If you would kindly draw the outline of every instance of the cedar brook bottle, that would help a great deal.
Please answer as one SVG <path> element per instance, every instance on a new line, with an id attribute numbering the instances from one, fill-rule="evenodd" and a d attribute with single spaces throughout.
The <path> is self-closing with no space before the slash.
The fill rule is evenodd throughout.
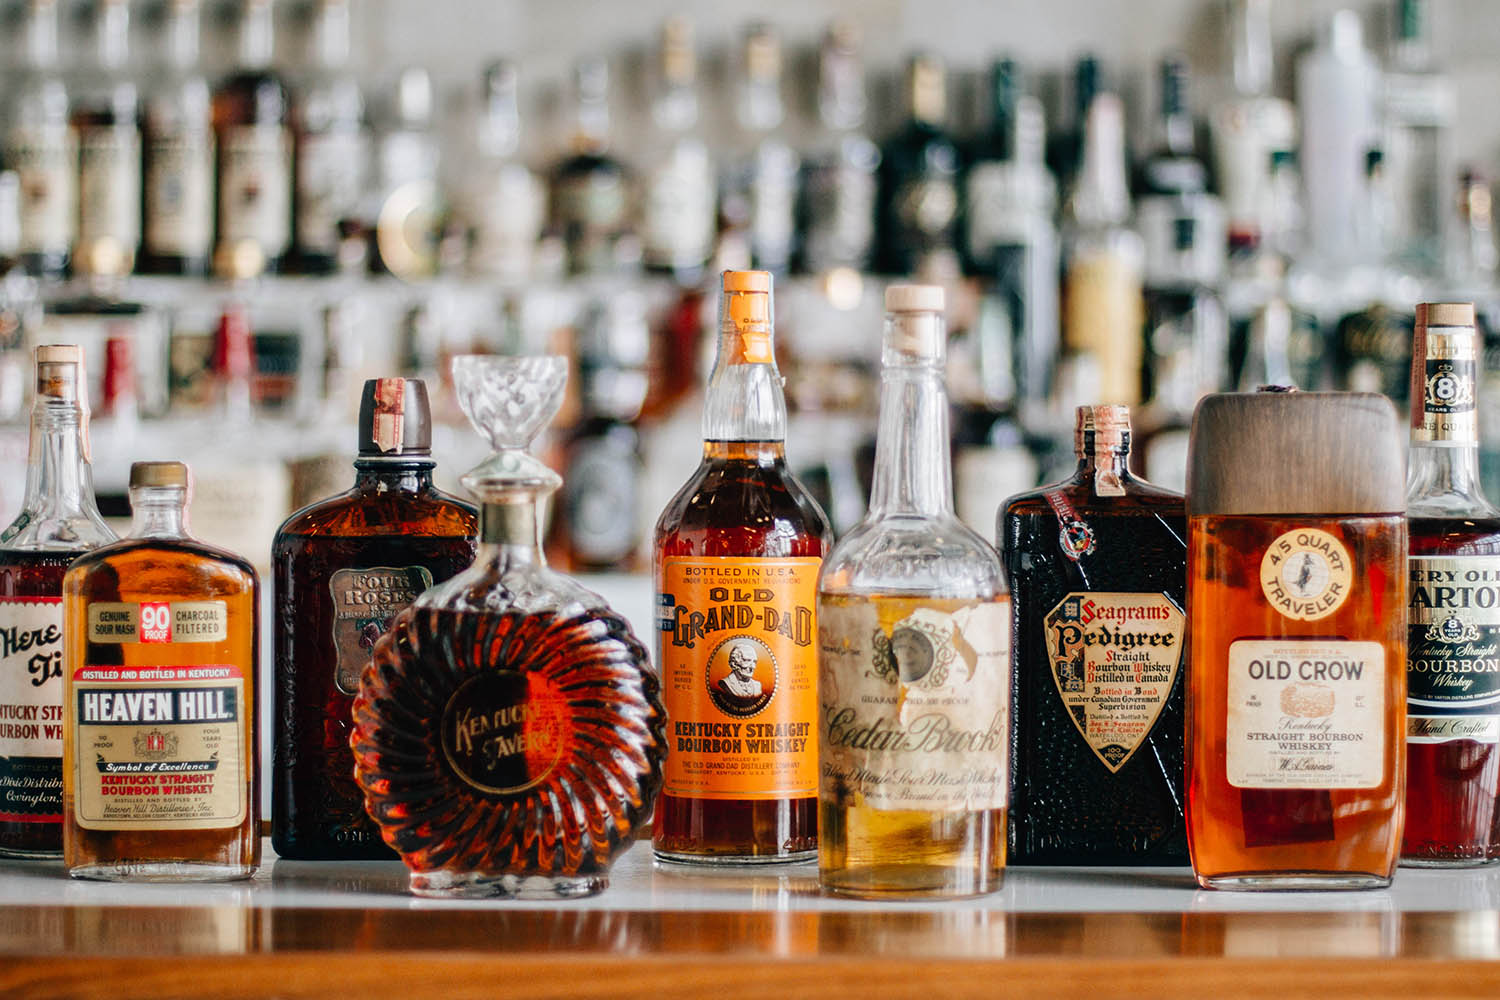
<path id="1" fill-rule="evenodd" d="M 825 564 L 818 594 L 820 739 L 820 883 L 834 894 L 879 898 L 968 896 L 999 889 L 1005 862 L 1005 809 L 1008 791 L 1009 603 L 998 555 L 959 521 L 953 509 L 944 367 L 943 291 L 940 287 L 897 285 L 887 289 L 880 421 L 870 513 L 836 545 Z"/>
<path id="2" fill-rule="evenodd" d="M 771 275 L 761 271 L 725 271 L 719 352 L 705 397 L 703 463 L 660 515 L 654 543 L 658 625 L 658 666 L 668 717 L 668 751 L 663 789 L 656 806 L 653 846 L 659 859 L 700 863 L 775 862 L 811 858 L 817 849 L 817 660 L 815 611 L 818 573 L 831 539 L 827 518 L 786 466 L 786 408 L 772 347 Z"/>
<path id="3" fill-rule="evenodd" d="M 1200 886 L 1225 889 L 1366 888 L 1389 885 L 1397 860 L 1404 814 L 1407 537 L 1397 418 L 1390 400 L 1375 394 L 1264 392 L 1207 396 L 1198 406 L 1191 434 L 1189 466 L 1189 567 L 1190 709 L 1187 727 L 1188 830 L 1193 865 Z"/>

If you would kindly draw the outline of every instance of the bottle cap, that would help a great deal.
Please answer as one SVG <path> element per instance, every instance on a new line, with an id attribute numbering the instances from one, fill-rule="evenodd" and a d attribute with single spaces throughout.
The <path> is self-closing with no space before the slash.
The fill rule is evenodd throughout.
<path id="1" fill-rule="evenodd" d="M 770 272 L 749 270 L 725 270 L 722 276 L 722 288 L 724 292 L 750 292 L 769 293 L 772 288 L 772 277 Z"/>
<path id="2" fill-rule="evenodd" d="M 130 489 L 142 487 L 179 488 L 187 489 L 190 481 L 190 473 L 187 465 L 178 461 L 145 461 L 131 464 L 129 484 Z"/>
<path id="3" fill-rule="evenodd" d="M 764 271 L 745 271 L 725 270 L 722 277 L 724 295 L 723 302 L 722 334 L 739 338 L 738 352 L 740 363 L 759 364 L 774 364 L 774 355 L 771 343 L 772 317 L 770 293 L 772 288 L 771 273 Z"/>
<path id="4" fill-rule="evenodd" d="M 1419 303 L 1416 308 L 1416 324 L 1418 328 L 1431 327 L 1471 327 L 1475 325 L 1475 306 L 1470 301 L 1461 303 Z"/>
<path id="5" fill-rule="evenodd" d="M 360 456 L 388 457 L 429 456 L 431 448 L 431 426 L 430 407 L 425 383 L 418 378 L 380 378 L 365 381 L 361 397 L 358 423 Z"/>
<path id="6" fill-rule="evenodd" d="M 43 345 L 36 348 L 35 360 L 37 364 L 82 364 L 83 356 L 81 347 L 74 345 Z"/>
<path id="7" fill-rule="evenodd" d="M 884 305 L 887 312 L 942 312 L 945 307 L 945 292 L 941 286 L 931 285 L 897 284 L 887 287 L 884 296 Z"/>

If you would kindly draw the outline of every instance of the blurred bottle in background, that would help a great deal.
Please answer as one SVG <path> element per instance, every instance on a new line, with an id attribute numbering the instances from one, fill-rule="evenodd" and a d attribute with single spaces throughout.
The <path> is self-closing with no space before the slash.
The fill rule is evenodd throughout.
<path id="1" fill-rule="evenodd" d="M 379 133 L 376 160 L 378 173 L 371 221 L 367 223 L 374 236 L 374 269 L 409 279 L 429 278 L 438 271 L 444 207 L 439 181 L 441 151 L 433 126 L 434 109 L 433 86 L 429 73 L 421 67 L 406 67 L 397 76 Z"/>
<path id="2" fill-rule="evenodd" d="M 308 274 L 328 274 L 340 269 L 340 250 L 351 232 L 365 192 L 370 151 L 363 92 L 350 66 L 350 0 L 318 0 L 313 12 L 312 46 L 315 71 L 302 87 L 295 103 L 296 148 L 295 185 L 297 271 Z M 357 238 L 348 240 L 355 248 L 352 265 L 363 264 Z"/>
<path id="3" fill-rule="evenodd" d="M 581 59 L 574 68 L 573 108 L 574 124 L 571 153 L 554 168 L 552 180 L 552 217 L 563 238 L 570 272 L 576 274 L 613 270 L 617 259 L 617 245 L 625 230 L 629 203 L 629 179 L 624 167 L 610 152 L 609 68 L 604 58 L 595 56 Z"/>
<path id="4" fill-rule="evenodd" d="M 1438 70 L 1432 49 L 1429 4 L 1424 0 L 1395 0 L 1394 31 L 1384 81 L 1383 107 L 1386 166 L 1393 195 L 1392 233 L 1398 259 L 1408 269 L 1421 276 L 1439 276 L 1443 271 L 1447 227 L 1451 224 L 1454 197 L 1451 135 L 1457 103 L 1450 78 Z"/>
<path id="5" fill-rule="evenodd" d="M 127 0 L 101 0 L 94 13 L 94 64 L 72 107 L 72 116 L 79 143 L 79 223 L 74 255 L 75 270 L 98 279 L 122 278 L 132 272 L 141 235 L 141 166 L 142 160 L 138 90 L 127 64 L 129 52 L 129 6 Z"/>
<path id="6" fill-rule="evenodd" d="M 692 23 L 683 17 L 670 18 L 662 27 L 654 95 L 650 110 L 654 131 L 643 172 L 641 240 L 644 263 L 652 270 L 669 274 L 681 285 L 697 283 L 712 252 L 715 238 L 716 176 L 713 161 L 698 129 L 700 111 L 697 81 L 697 60 Z"/>
<path id="7" fill-rule="evenodd" d="M 919 273 L 955 274 L 959 270 L 956 255 L 959 215 L 959 150 L 944 126 L 947 118 L 947 80 L 943 62 L 933 54 L 919 54 L 909 61 L 906 76 L 907 121 L 883 148 L 879 172 L 877 241 L 877 270 L 884 274 L 905 276 Z"/>
<path id="8" fill-rule="evenodd" d="M 545 218 L 545 192 L 540 182 L 518 154 L 521 134 L 518 73 L 515 62 L 499 59 L 486 68 L 482 79 L 481 104 L 475 135 L 478 154 L 468 208 L 469 243 L 468 268 L 474 276 L 496 279 L 511 286 L 532 276 L 535 252 Z"/>
<path id="9" fill-rule="evenodd" d="M 725 192 L 723 212 L 727 224 L 746 232 L 755 268 L 782 273 L 789 267 L 794 242 L 799 156 L 781 134 L 786 112 L 782 92 L 782 50 L 779 35 L 767 24 L 751 25 L 744 38 L 736 119 L 749 148 L 732 170 Z"/>
<path id="10" fill-rule="evenodd" d="M 801 193 L 800 226 L 802 234 L 800 270 L 818 274 L 840 266 L 860 270 L 868 267 L 874 242 L 876 182 L 875 175 L 880 162 L 880 151 L 863 131 L 868 106 L 857 24 L 852 21 L 837 21 L 827 31 L 819 51 L 817 109 L 823 137 L 805 167 Z"/>
<path id="11" fill-rule="evenodd" d="M 58 72 L 58 14 L 56 0 L 28 0 L 22 32 L 22 72 L 13 85 L 3 159 L 18 174 L 20 194 L 19 261 L 31 275 L 53 279 L 62 278 L 68 270 L 77 229 L 77 141 L 69 119 L 69 94 Z"/>
<path id="12" fill-rule="evenodd" d="M 200 275 L 207 273 L 212 246 L 214 213 L 214 150 L 209 87 L 199 68 L 200 28 L 200 0 L 171 0 L 165 28 L 166 63 L 150 90 L 144 110 L 145 160 L 143 243 L 138 269 L 151 274 Z"/>

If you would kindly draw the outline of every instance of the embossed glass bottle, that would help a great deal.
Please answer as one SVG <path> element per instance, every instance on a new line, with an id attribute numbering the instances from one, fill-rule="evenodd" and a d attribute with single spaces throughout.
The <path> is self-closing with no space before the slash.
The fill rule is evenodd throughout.
<path id="1" fill-rule="evenodd" d="M 279 528 L 273 547 L 276 675 L 272 781 L 272 841 L 279 857 L 302 859 L 391 858 L 391 853 L 365 812 L 362 793 L 353 780 L 349 741 L 352 700 L 374 644 L 396 615 L 432 584 L 443 582 L 473 561 L 477 516 L 472 507 L 433 487 L 429 408 L 425 385 L 418 379 L 387 378 L 366 381 L 361 401 L 355 481 L 351 489 L 295 513 Z"/>
<path id="2" fill-rule="evenodd" d="M 496 451 L 462 480 L 481 501 L 480 542 L 473 566 L 415 600 L 377 643 L 353 706 L 355 774 L 372 818 L 409 867 L 411 892 L 426 896 L 550 898 L 590 895 L 607 887 L 607 870 L 644 823 L 661 780 L 665 715 L 645 649 L 626 624 L 601 598 L 547 567 L 541 546 L 538 503 L 559 486 L 558 476 L 524 449 L 559 408 L 566 375 L 565 359 L 465 356 L 453 360 L 455 386 L 464 412 Z"/>
<path id="3" fill-rule="evenodd" d="M 942 288 L 899 285 L 887 289 L 881 409 L 870 512 L 832 550 L 821 573 L 818 598 L 820 735 L 820 884 L 835 894 L 883 898 L 975 895 L 999 888 L 1006 856 L 1005 809 L 1008 792 L 1010 606 L 999 558 L 990 545 L 963 525 L 954 514 L 949 455 Z"/>

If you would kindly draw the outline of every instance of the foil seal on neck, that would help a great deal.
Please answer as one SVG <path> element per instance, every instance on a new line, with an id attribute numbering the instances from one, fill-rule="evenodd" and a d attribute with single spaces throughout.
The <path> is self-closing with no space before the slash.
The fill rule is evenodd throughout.
<path id="1" fill-rule="evenodd" d="M 1478 352 L 1473 303 L 1422 303 L 1417 306 L 1411 369 L 1411 441 L 1419 443 L 1452 446 L 1476 446 L 1478 441 L 1477 408 Z"/>
<path id="2" fill-rule="evenodd" d="M 723 358 L 731 364 L 773 364 L 771 291 L 772 281 L 770 273 L 762 271 L 730 271 L 723 272 L 722 281 L 723 294 L 721 352 L 727 352 Z"/>
<path id="3" fill-rule="evenodd" d="M 427 391 L 422 379 L 380 378 L 365 381 L 361 397 L 359 419 L 359 456 L 365 457 L 397 458 L 407 456 L 429 456 L 431 448 L 431 420 Z"/>

